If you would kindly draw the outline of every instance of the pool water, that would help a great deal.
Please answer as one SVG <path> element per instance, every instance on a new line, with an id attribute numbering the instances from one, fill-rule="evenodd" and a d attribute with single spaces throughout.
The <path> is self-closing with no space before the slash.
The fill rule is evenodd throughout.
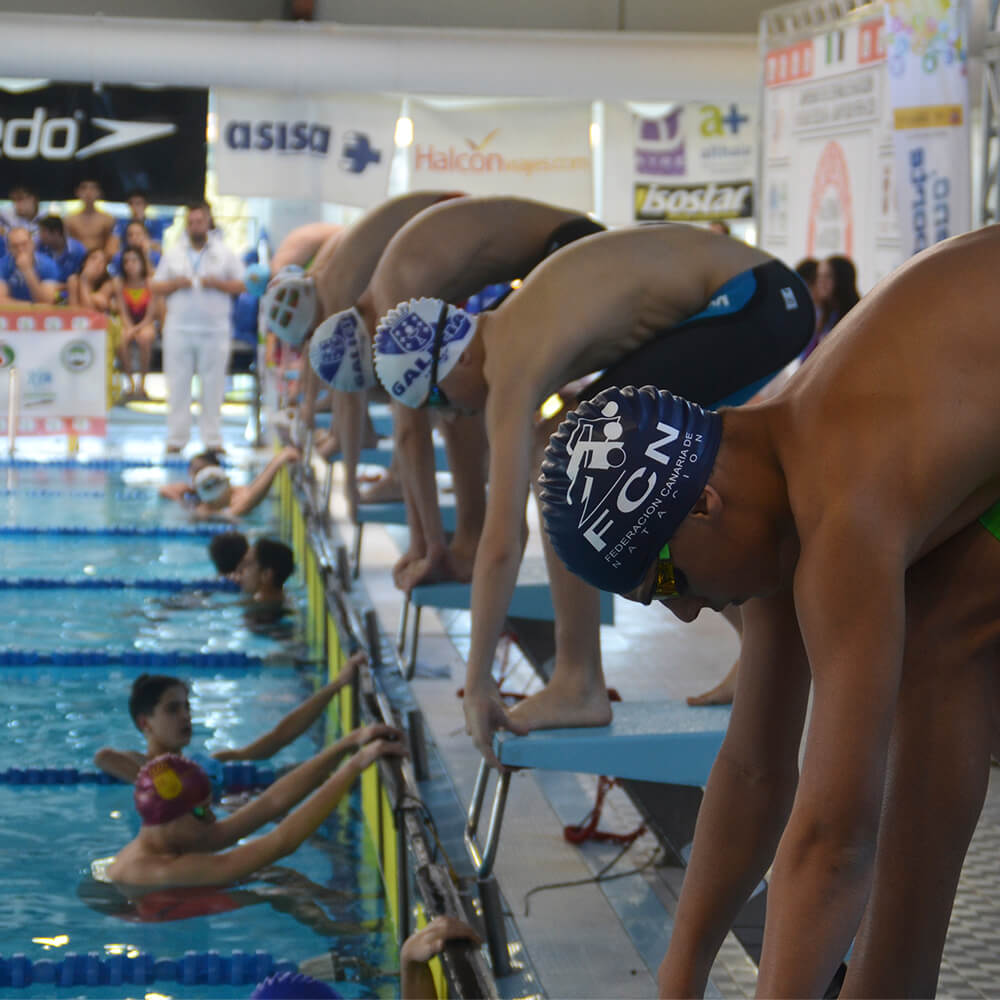
<path id="1" fill-rule="evenodd" d="M 395 996 L 398 956 L 373 849 L 362 820 L 355 790 L 299 850 L 245 884 L 216 894 L 223 911 L 199 916 L 188 906 L 154 899 L 138 909 L 91 879 L 91 861 L 115 854 L 140 828 L 128 785 L 0 786 L 0 879 L 0 955 L 58 960 L 68 953 L 132 954 L 179 958 L 189 951 L 268 951 L 276 961 L 300 962 L 330 952 L 360 962 L 366 976 L 359 990 L 368 996 Z M 315 689 L 318 677 L 302 641 L 303 593 L 297 574 L 285 587 L 290 609 L 276 633 L 234 592 L 130 588 L 94 589 L 13 587 L 0 591 L 5 623 L 0 649 L 117 654 L 145 650 L 168 660 L 151 669 L 189 680 L 194 733 L 188 752 L 205 754 L 246 743 L 268 730 Z M 93 772 L 92 755 L 102 746 L 139 750 L 143 743 L 127 712 L 128 691 L 140 667 L 0 667 L 6 695 L 0 708 L 0 768 L 70 767 Z M 79 467 L 7 467 L 0 482 L 0 527 L 182 526 L 191 523 L 181 507 L 157 497 L 156 486 L 180 473 L 148 468 L 98 469 Z M 214 577 L 205 538 L 70 536 L 44 532 L 34 536 L 0 535 L 0 578 L 196 581 Z M 10 996 L 111 997 L 247 997 L 253 986 L 191 986 L 159 981 L 147 986 L 53 988 L 43 985 L 2 991 Z M 288 767 L 315 754 L 326 735 L 324 720 L 264 765 Z M 207 669 L 198 656 L 230 651 L 248 654 L 263 665 L 249 668 Z M 277 504 L 269 498 L 246 527 L 251 535 L 273 530 Z M 250 473 L 233 470 L 234 481 L 246 481 Z"/>

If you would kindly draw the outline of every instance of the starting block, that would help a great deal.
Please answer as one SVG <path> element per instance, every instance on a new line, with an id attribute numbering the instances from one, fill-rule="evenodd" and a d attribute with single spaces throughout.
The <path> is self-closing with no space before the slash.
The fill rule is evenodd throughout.
<path id="1" fill-rule="evenodd" d="M 405 676 L 409 679 L 413 677 L 416 665 L 421 615 L 423 607 L 439 609 L 470 610 L 472 583 L 444 582 L 421 585 L 413 588 L 403 605 L 397 637 L 397 650 L 405 660 Z M 547 621 L 553 621 L 555 616 L 544 560 L 536 559 L 523 562 L 507 612 L 508 617 Z M 614 599 L 610 593 L 600 592 L 600 624 L 614 624 Z M 409 638 L 409 654 L 406 656 L 409 613 L 411 605 L 414 610 L 412 629 Z"/>
<path id="2" fill-rule="evenodd" d="M 352 572 L 355 580 L 360 572 L 361 550 L 364 524 L 380 524 L 407 525 L 405 503 L 397 502 L 358 504 L 352 559 Z M 447 533 L 454 533 L 456 524 L 456 510 L 453 496 L 439 496 L 439 505 L 443 530 Z"/>
<path id="3" fill-rule="evenodd" d="M 677 701 L 622 703 L 613 705 L 614 718 L 609 726 L 540 730 L 521 737 L 501 731 L 494 736 L 494 751 L 505 766 L 605 775 L 617 778 L 704 787 L 724 737 L 731 712 L 728 706 L 692 707 Z M 504 919 L 492 870 L 496 857 L 511 772 L 498 774 L 486 839 L 481 847 L 477 835 L 491 769 L 484 761 L 480 765 L 468 812 L 464 836 L 465 846 L 476 873 L 492 960 L 504 964 L 506 953 Z"/>

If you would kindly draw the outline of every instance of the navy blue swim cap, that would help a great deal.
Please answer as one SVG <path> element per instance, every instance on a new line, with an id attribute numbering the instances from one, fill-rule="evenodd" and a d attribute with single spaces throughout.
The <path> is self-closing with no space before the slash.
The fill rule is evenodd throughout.
<path id="1" fill-rule="evenodd" d="M 608 388 L 572 411 L 549 440 L 541 470 L 541 502 L 544 525 L 555 551 L 571 571 L 599 589 L 624 594 L 638 586 L 663 547 L 694 505 L 710 475 L 721 438 L 722 417 L 663 390 L 647 387 Z"/>
<path id="2" fill-rule="evenodd" d="M 259 983 L 251 995 L 250 1000 L 340 1000 L 341 995 L 326 983 L 300 973 L 283 972 L 269 976 Z"/>

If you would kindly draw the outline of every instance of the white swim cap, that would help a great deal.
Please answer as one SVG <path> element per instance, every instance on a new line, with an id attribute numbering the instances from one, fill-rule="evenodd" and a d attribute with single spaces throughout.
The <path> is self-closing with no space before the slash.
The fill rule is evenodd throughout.
<path id="1" fill-rule="evenodd" d="M 337 390 L 348 392 L 358 392 L 376 385 L 371 338 L 359 311 L 354 307 L 334 314 L 318 325 L 310 343 L 309 358 L 313 369 L 322 381 Z"/>
<path id="2" fill-rule="evenodd" d="M 439 323 L 444 319 L 436 374 L 439 382 L 451 371 L 475 332 L 479 318 L 439 299 L 420 298 L 410 300 L 389 311 L 378 324 L 375 340 L 375 365 L 378 378 L 396 401 L 415 408 L 424 404 L 430 391 L 434 341 Z"/>
<path id="3" fill-rule="evenodd" d="M 298 266 L 287 266 L 278 273 L 268 286 L 260 300 L 259 326 L 292 346 L 300 345 L 311 329 L 315 320 L 317 304 L 317 297 L 314 280 Z"/>
<path id="4" fill-rule="evenodd" d="M 195 490 L 200 500 L 205 503 L 212 503 L 222 497 L 231 484 L 225 470 L 216 464 L 202 468 L 195 476 L 194 481 Z"/>

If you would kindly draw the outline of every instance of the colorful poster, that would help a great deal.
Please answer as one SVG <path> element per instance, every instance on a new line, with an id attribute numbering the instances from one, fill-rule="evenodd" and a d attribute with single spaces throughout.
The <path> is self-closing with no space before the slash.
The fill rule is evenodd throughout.
<path id="1" fill-rule="evenodd" d="M 897 184 L 896 190 L 904 253 L 909 255 L 971 227 L 971 172 L 968 124 L 968 91 L 966 35 L 962 4 L 957 0 L 893 0 L 886 6 L 885 21 L 888 78 L 892 110 Z"/>
<path id="2" fill-rule="evenodd" d="M 410 112 L 413 124 L 413 141 L 409 149 L 410 189 L 450 188 L 476 195 L 515 195 L 589 212 L 594 208 L 591 138 L 591 104 L 574 102 L 488 103 L 445 109 L 411 99 Z"/>
<path id="3" fill-rule="evenodd" d="M 49 434 L 104 435 L 106 431 L 107 401 L 107 340 L 106 317 L 87 309 L 29 307 L 0 308 L 0 434 L 6 436 L 11 388 L 13 384 L 18 415 L 17 434 L 22 435 L 44 435 Z"/>
<path id="4" fill-rule="evenodd" d="M 882 8 L 876 8 L 874 17 L 849 20 L 818 36 L 767 50 L 764 69 L 763 140 L 759 245 L 792 265 L 806 257 L 821 258 L 836 254 L 848 255 L 857 267 L 859 288 L 864 291 L 902 262 L 896 206 L 891 119 L 886 80 Z"/>
<path id="5" fill-rule="evenodd" d="M 349 96 L 343 97 L 309 96 L 221 89 L 217 91 L 218 137 L 213 148 L 220 194 L 320 201 L 367 208 L 384 201 L 394 149 L 394 134 L 401 103 L 390 98 Z"/>
<path id="6" fill-rule="evenodd" d="M 753 214 L 753 179 L 756 167 L 756 113 L 753 105 L 732 101 L 724 104 L 693 103 L 674 106 L 658 116 L 633 114 L 633 222 L 671 221 L 709 221 L 713 219 L 747 218 Z"/>

